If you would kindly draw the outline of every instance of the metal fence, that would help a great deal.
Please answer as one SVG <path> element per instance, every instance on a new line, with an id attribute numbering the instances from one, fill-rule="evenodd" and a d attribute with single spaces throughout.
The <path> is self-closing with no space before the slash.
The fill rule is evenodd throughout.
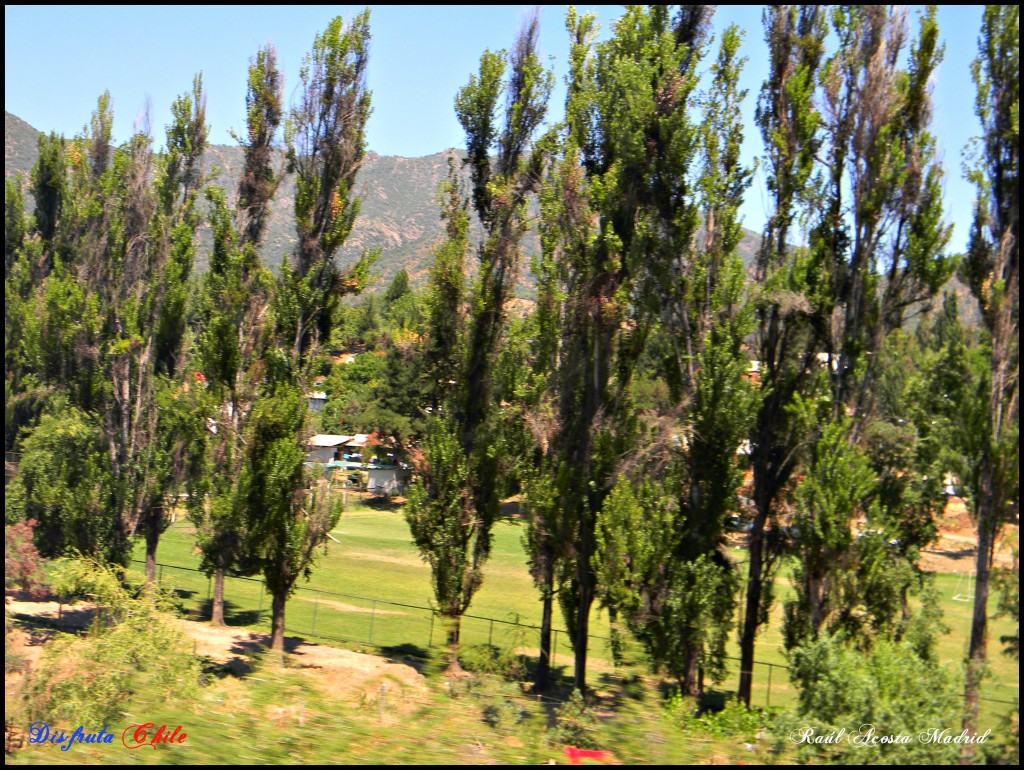
<path id="1" fill-rule="evenodd" d="M 433 608 L 299 586 L 288 602 L 285 620 L 285 634 L 372 645 L 386 652 L 426 658 L 431 649 L 446 644 L 446 619 Z M 535 657 L 539 655 L 539 626 L 524 622 L 515 614 L 500 618 L 465 614 L 460 622 L 460 645 L 486 645 Z M 225 580 L 224 622 L 230 626 L 270 626 L 270 596 L 262 579 L 227 576 Z M 178 597 L 191 620 L 208 620 L 212 613 L 212 579 L 195 568 L 157 564 L 157 582 Z M 781 664 L 755 662 L 754 702 L 779 705 L 789 700 L 790 684 Z M 616 672 L 611 637 L 590 634 L 588 648 L 588 668 L 598 674 Z M 569 634 L 565 629 L 553 628 L 551 656 L 553 671 L 571 677 L 574 658 Z M 734 691 L 738 688 L 738 672 L 730 672 L 729 677 L 714 688 L 723 692 Z M 132 560 L 141 567 L 145 562 Z"/>
<path id="2" fill-rule="evenodd" d="M 371 645 L 387 653 L 427 658 L 431 649 L 445 644 L 445 618 L 433 608 L 316 589 L 299 587 L 288 601 L 285 622 L 285 634 Z M 522 621 L 515 613 L 503 619 L 468 614 L 461 616 L 460 645 L 485 645 L 537 657 L 540 627 Z M 262 579 L 225 576 L 224 622 L 230 626 L 270 626 L 270 596 Z M 157 564 L 157 583 L 175 593 L 191 620 L 208 620 L 212 615 L 212 579 L 194 568 Z M 796 700 L 796 690 L 790 681 L 787 665 L 755 660 L 751 703 L 759 706 L 790 705 Z M 611 637 L 589 635 L 588 669 L 596 674 L 616 672 Z M 574 659 L 568 631 L 555 628 L 552 634 L 552 665 L 554 672 L 570 678 Z M 725 657 L 736 665 L 712 690 L 723 695 L 738 691 L 740 658 Z M 984 697 L 987 702 L 1014 705 L 1013 701 Z M 132 563 L 144 565 L 139 559 Z"/>

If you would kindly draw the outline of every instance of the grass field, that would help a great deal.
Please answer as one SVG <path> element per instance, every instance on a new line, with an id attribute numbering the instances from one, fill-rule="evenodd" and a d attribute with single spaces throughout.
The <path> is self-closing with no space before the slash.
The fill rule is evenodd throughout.
<path id="1" fill-rule="evenodd" d="M 333 536 L 340 542 L 330 542 L 313 575 L 288 602 L 286 624 L 289 634 L 367 645 L 391 653 L 399 652 L 424 657 L 444 638 L 440 624 L 426 608 L 433 604 L 429 570 L 414 547 L 400 509 L 374 509 L 352 500 Z M 536 631 L 509 624 L 540 625 L 540 603 L 527 568 L 522 542 L 524 525 L 515 520 L 503 520 L 495 526 L 492 557 L 485 567 L 485 580 L 461 626 L 465 645 L 491 643 L 536 655 Z M 795 693 L 787 678 L 781 632 L 781 606 L 790 588 L 784 579 L 768 628 L 759 636 L 754 683 L 753 704 L 781 706 L 793 703 Z M 940 639 L 939 658 L 947 665 L 958 666 L 966 651 L 972 603 L 952 599 L 966 588 L 959 575 L 936 574 L 935 579 L 948 632 Z M 983 684 L 982 697 L 1013 702 L 1019 695 L 1019 663 L 1001 653 L 999 637 L 1014 630 L 1009 619 L 993 619 L 989 629 L 990 675 Z M 230 625 L 254 626 L 259 620 L 269 623 L 269 598 L 263 595 L 260 582 L 229 578 L 226 588 L 226 619 Z M 175 587 L 192 617 L 208 617 L 209 580 L 200 573 L 163 567 L 162 584 Z M 189 524 L 180 520 L 162 537 L 157 562 L 178 567 L 196 568 L 198 561 Z M 607 614 L 595 606 L 592 620 L 591 662 L 594 672 L 611 671 Z M 564 632 L 556 636 L 555 665 L 571 675 L 571 650 Z M 1002 703 L 984 702 L 983 709 L 986 724 L 1010 708 Z M 723 693 L 736 690 L 738 661 L 733 661 L 730 676 L 715 688 Z M 735 548 L 733 557 L 743 562 L 745 552 Z M 738 658 L 738 649 L 733 640 L 728 654 Z M 556 609 L 556 628 L 562 624 Z"/>
<path id="2" fill-rule="evenodd" d="M 545 700 L 527 695 L 519 684 L 484 674 L 458 680 L 441 676 L 441 628 L 431 626 L 431 601 L 430 574 L 413 547 L 400 510 L 375 510 L 357 502 L 343 518 L 313 576 L 289 601 L 286 622 L 289 634 L 411 662 L 425 677 L 420 688 L 387 677 L 353 685 L 356 668 L 339 675 L 309 666 L 299 654 L 282 669 L 267 652 L 250 654 L 251 667 L 240 672 L 206 661 L 206 682 L 194 700 L 180 703 L 143 688 L 133 693 L 122 711 L 125 723 L 181 724 L 189 739 L 181 745 L 129 751 L 120 745 L 120 724 L 114 746 L 76 745 L 66 752 L 47 745 L 31 745 L 7 758 L 11 763 L 248 764 L 464 764 L 565 762 L 563 745 L 579 745 L 583 735 L 624 763 L 751 764 L 796 760 L 783 738 L 782 754 L 773 754 L 758 730 L 770 724 L 771 715 L 747 715 L 716 727 L 690 721 L 682 728 L 663 709 L 664 683 L 648 674 L 641 661 L 612 673 L 603 639 L 593 639 L 590 681 L 596 694 L 579 732 L 567 734 L 560 709 L 570 690 L 564 683 Z M 464 624 L 465 657 L 487 643 L 534 653 L 535 631 L 498 622 L 517 615 L 523 624 L 537 624 L 540 610 L 521 544 L 522 525 L 513 520 L 496 525 L 493 555 L 485 570 L 485 581 Z M 163 536 L 158 554 L 162 585 L 174 588 L 193 620 L 208 617 L 209 580 L 198 571 L 191 527 L 180 520 Z M 963 587 L 955 574 L 935 576 L 950 631 L 941 640 L 940 655 L 952 667 L 963 657 L 971 603 L 951 600 Z M 266 628 L 269 602 L 258 580 L 228 579 L 226 588 L 228 624 Z M 998 636 L 1011 631 L 1009 621 L 992 622 L 990 651 L 992 675 L 984 686 L 985 697 L 1014 701 L 1018 690 L 1018 663 L 998 653 Z M 754 706 L 786 706 L 796 699 L 784 668 L 773 668 L 769 694 L 767 665 L 755 672 Z M 758 660 L 784 665 L 779 628 L 779 608 L 759 641 Z M 1000 730 L 999 715 L 1010 707 L 984 701 L 982 726 Z M 563 631 L 557 663 L 567 676 L 572 664 Z M 598 637 L 607 634 L 607 616 L 595 609 L 594 628 Z M 721 696 L 736 688 L 736 672 L 711 692 Z M 634 644 L 628 657 L 640 659 Z M 14 723 L 34 718 L 24 713 Z"/>

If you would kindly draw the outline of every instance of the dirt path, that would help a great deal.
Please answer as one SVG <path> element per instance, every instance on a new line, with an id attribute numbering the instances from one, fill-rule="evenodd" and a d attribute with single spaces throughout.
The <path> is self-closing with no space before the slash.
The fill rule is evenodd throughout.
<path id="1" fill-rule="evenodd" d="M 300 672 L 326 693 L 344 698 L 358 698 L 377 697 L 382 685 L 391 692 L 426 693 L 429 689 L 423 676 L 411 666 L 378 656 L 308 642 L 298 637 L 285 637 L 288 667 Z M 242 676 L 254 670 L 260 659 L 266 659 L 270 640 L 269 634 L 229 627 L 214 627 L 207 623 L 178 619 L 177 623 L 185 636 L 192 641 L 194 654 L 208 659 Z M 13 615 L 23 615 L 44 619 L 69 630 L 86 628 L 92 620 L 95 609 L 89 602 L 60 607 L 56 602 L 39 602 L 25 601 L 7 596 L 7 611 Z M 8 635 L 8 654 L 17 653 L 31 666 L 37 663 L 50 632 L 30 634 L 17 629 Z"/>

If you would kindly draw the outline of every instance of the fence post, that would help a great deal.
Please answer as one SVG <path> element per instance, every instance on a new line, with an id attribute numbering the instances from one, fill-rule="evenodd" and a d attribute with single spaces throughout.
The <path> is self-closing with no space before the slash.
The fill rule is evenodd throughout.
<path id="1" fill-rule="evenodd" d="M 375 614 L 376 605 L 376 601 L 374 599 L 371 611 L 371 616 L 369 630 L 369 638 L 368 643 L 373 645 L 373 630 Z"/>
<path id="2" fill-rule="evenodd" d="M 158 580 L 158 584 L 162 583 L 163 566 L 165 565 L 161 564 L 159 565 Z"/>
<path id="3" fill-rule="evenodd" d="M 315 595 L 315 599 L 313 616 L 312 625 L 311 635 L 315 635 L 316 623 L 318 606 L 319 596 L 319 591 Z"/>
<path id="4" fill-rule="evenodd" d="M 432 638 L 434 623 L 434 612 L 435 611 L 431 610 L 430 621 L 430 628 L 428 642 L 428 650 L 432 645 Z"/>
<path id="5" fill-rule="evenodd" d="M 492 639 L 493 641 L 493 618 L 489 622 L 489 638 L 488 645 L 493 646 Z"/>
<path id="6" fill-rule="evenodd" d="M 775 665 L 769 664 L 769 669 L 767 689 L 766 696 L 766 708 L 770 707 L 770 697 L 772 677 L 772 672 Z"/>
<path id="7" fill-rule="evenodd" d="M 257 625 L 262 625 L 262 602 L 264 590 L 264 585 L 262 582 L 261 584 L 259 602 L 258 610 L 258 614 Z"/>
<path id="8" fill-rule="evenodd" d="M 552 667 L 554 665 L 555 657 L 557 650 L 557 644 L 558 630 L 553 628 L 553 637 L 550 654 L 550 659 L 549 663 Z"/>

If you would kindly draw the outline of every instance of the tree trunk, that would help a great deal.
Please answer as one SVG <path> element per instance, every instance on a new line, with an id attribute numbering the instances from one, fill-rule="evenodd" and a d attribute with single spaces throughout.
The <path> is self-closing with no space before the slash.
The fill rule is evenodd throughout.
<path id="1" fill-rule="evenodd" d="M 444 616 L 446 621 L 447 628 L 446 635 L 446 653 L 448 660 L 447 673 L 454 674 L 461 673 L 463 670 L 458 660 L 458 652 L 460 640 L 461 618 L 461 614 L 457 615 Z"/>
<path id="2" fill-rule="evenodd" d="M 702 680 L 700 668 L 700 646 L 695 646 L 687 649 L 685 657 L 685 668 L 683 672 L 683 676 L 680 682 L 681 689 L 684 696 L 700 697 L 702 692 Z"/>
<path id="3" fill-rule="evenodd" d="M 975 592 L 969 644 L 965 688 L 965 703 L 963 727 L 971 735 L 976 733 L 979 711 L 979 690 L 985 667 L 988 637 L 987 620 L 987 609 L 990 567 L 994 543 L 994 528 L 992 524 L 995 513 L 991 466 L 986 458 L 981 469 L 981 491 L 977 513 L 979 542 L 977 550 Z M 974 743 L 964 743 L 960 759 L 960 764 L 972 764 L 976 749 Z"/>
<path id="4" fill-rule="evenodd" d="M 275 593 L 272 597 L 272 620 L 271 643 L 271 650 L 280 653 L 284 653 L 284 637 L 285 615 L 286 595 L 283 593 L 279 594 Z"/>
<path id="5" fill-rule="evenodd" d="M 535 691 L 545 691 L 551 688 L 551 658 L 553 599 L 553 570 L 549 565 L 544 574 L 544 586 L 542 590 L 542 616 L 540 634 L 540 648 L 537 668 L 535 676 Z"/>
<path id="6" fill-rule="evenodd" d="M 751 526 L 749 542 L 749 570 L 746 591 L 745 611 L 740 639 L 740 674 L 738 694 L 739 699 L 749 708 L 751 700 L 755 642 L 759 624 L 761 597 L 763 592 L 762 577 L 762 568 L 765 544 L 765 529 L 767 518 L 767 510 L 759 507 Z"/>
<path id="7" fill-rule="evenodd" d="M 146 581 L 147 589 L 153 589 L 156 585 L 157 572 L 156 565 L 156 555 L 160 531 L 160 521 L 162 517 L 159 510 L 150 510 L 147 515 L 144 532 L 146 547 L 145 563 Z"/>
<path id="8" fill-rule="evenodd" d="M 211 614 L 211 624 L 215 626 L 224 626 L 224 572 L 223 568 L 217 568 L 214 573 L 214 579 L 212 603 Z"/>
<path id="9" fill-rule="evenodd" d="M 589 638 L 589 615 L 594 596 L 592 572 L 590 568 L 588 555 L 584 564 L 580 564 L 580 598 L 578 611 L 574 650 L 574 686 L 581 694 L 585 696 L 586 678 L 587 651 Z"/>

